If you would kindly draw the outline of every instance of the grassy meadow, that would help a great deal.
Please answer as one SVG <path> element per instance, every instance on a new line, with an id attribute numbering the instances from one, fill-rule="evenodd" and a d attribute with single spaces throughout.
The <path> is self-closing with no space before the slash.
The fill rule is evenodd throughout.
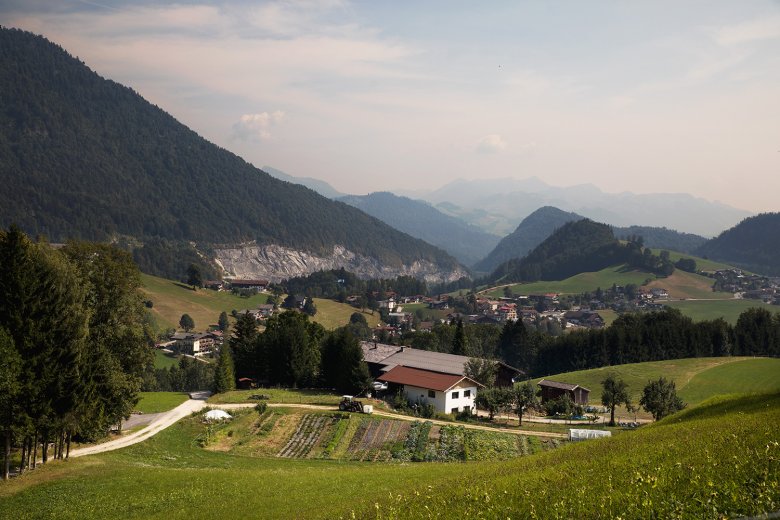
<path id="1" fill-rule="evenodd" d="M 627 383 L 633 402 L 638 403 L 643 388 L 649 379 L 657 379 L 662 376 L 675 381 L 679 395 L 690 405 L 695 405 L 715 395 L 727 393 L 769 392 L 780 391 L 780 359 L 770 358 L 728 357 L 713 357 L 709 358 L 693 358 L 628 364 L 552 375 L 545 378 L 551 380 L 578 384 L 590 390 L 590 403 L 599 404 L 601 399 L 601 382 L 610 373 L 614 373 Z"/>
<path id="2" fill-rule="evenodd" d="M 192 288 L 179 282 L 142 274 L 142 291 L 147 299 L 154 303 L 150 311 L 160 329 L 179 328 L 178 321 L 185 312 L 192 317 L 195 323 L 195 330 L 205 330 L 209 325 L 216 324 L 220 313 L 224 311 L 230 315 L 233 310 L 239 311 L 256 307 L 267 302 L 269 295 L 262 293 L 246 298 L 238 296 L 226 291 L 216 291 L 205 289 L 192 290 Z M 315 298 L 315 304 L 318 311 L 313 320 L 330 330 L 346 324 L 356 309 L 349 305 L 329 300 Z M 369 326 L 377 326 L 379 319 L 379 314 L 367 312 L 365 316 Z"/>
<path id="3" fill-rule="evenodd" d="M 341 399 L 341 395 L 321 389 L 301 389 L 261 388 L 260 389 L 244 390 L 236 390 L 213 395 L 208 400 L 208 404 L 223 404 L 253 402 L 266 402 L 271 403 L 294 404 L 337 405 Z M 259 395 L 261 394 L 269 398 L 263 401 L 250 399 L 252 395 Z"/>
<path id="4" fill-rule="evenodd" d="M 673 301 L 665 302 L 665 305 L 678 309 L 685 315 L 691 317 L 694 321 L 709 320 L 721 318 L 733 325 L 737 322 L 739 315 L 747 309 L 755 307 L 768 308 L 771 312 L 775 312 L 777 308 L 756 300 L 742 299 L 730 299 L 728 300 L 717 300 L 713 301 L 699 300 L 693 300 Z"/>
<path id="5" fill-rule="evenodd" d="M 718 397 L 631 433 L 611 438 L 571 444 L 559 449 L 493 466 L 487 465 L 473 471 L 470 479 L 429 480 L 424 488 L 400 489 L 375 504 L 356 510 L 355 517 L 383 519 L 480 518 L 616 518 L 630 519 L 659 518 L 721 518 L 752 517 L 777 510 L 780 505 L 780 433 L 774 425 L 780 424 L 780 394 Z M 489 467 L 493 474 L 482 473 Z"/>
<path id="6" fill-rule="evenodd" d="M 168 411 L 189 399 L 188 394 L 183 392 L 141 392 L 139 401 L 133 409 L 143 413 L 158 413 Z"/>

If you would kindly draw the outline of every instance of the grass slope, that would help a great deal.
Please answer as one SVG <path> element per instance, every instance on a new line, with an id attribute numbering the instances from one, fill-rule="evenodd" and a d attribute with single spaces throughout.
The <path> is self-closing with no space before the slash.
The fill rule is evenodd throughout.
<path id="1" fill-rule="evenodd" d="M 780 434 L 775 426 L 780 423 L 780 394 L 754 396 L 720 397 L 627 435 L 573 444 L 547 453 L 494 465 L 480 466 L 467 478 L 438 481 L 429 478 L 422 494 L 417 490 L 401 489 L 374 505 L 358 511 L 355 516 L 382 519 L 455 518 L 727 518 L 758 515 L 780 509 Z M 492 467 L 493 474 L 482 473 Z"/>
<path id="2" fill-rule="evenodd" d="M 545 378 L 551 380 L 578 384 L 591 390 L 590 395 L 590 403 L 601 403 L 601 381 L 610 373 L 614 373 L 626 382 L 635 405 L 641 396 L 642 390 L 648 380 L 657 379 L 662 376 L 675 381 L 679 393 L 689 405 L 695 405 L 706 399 L 721 394 L 727 393 L 780 391 L 780 359 L 768 358 L 724 357 L 713 357 L 709 358 L 696 358 L 628 364 L 552 375 Z"/>
<path id="3" fill-rule="evenodd" d="M 709 320 L 722 318 L 733 325 L 735 324 L 741 313 L 750 308 L 756 307 L 767 308 L 774 313 L 776 309 L 756 300 L 728 299 L 730 300 L 718 300 L 714 301 L 698 300 L 673 301 L 665 302 L 665 305 L 679 309 L 685 315 L 691 317 L 694 321 Z"/>
<path id="4" fill-rule="evenodd" d="M 258 458 L 201 449 L 196 442 L 205 429 L 198 420 L 184 420 L 143 443 L 119 451 L 47 465 L 22 477 L 0 485 L 0 518 L 158 518 L 163 519 L 234 518 L 532 518 L 584 518 L 605 517 L 642 518 L 689 518 L 754 515 L 777 509 L 780 502 L 780 435 L 774 425 L 780 423 L 780 395 L 715 399 L 653 425 L 608 439 L 581 443 L 510 461 L 469 463 L 391 464 L 304 459 Z"/>
<path id="5" fill-rule="evenodd" d="M 154 353 L 155 357 L 154 362 L 154 368 L 168 368 L 175 365 L 179 364 L 179 358 L 177 355 L 164 352 L 160 350 L 155 349 Z"/>
<path id="6" fill-rule="evenodd" d="M 269 295 L 263 293 L 246 298 L 224 291 L 219 292 L 205 289 L 194 291 L 189 287 L 178 282 L 145 274 L 142 274 L 142 290 L 146 298 L 154 302 L 151 311 L 160 328 L 179 328 L 178 323 L 182 315 L 186 313 L 192 317 L 198 330 L 205 330 L 208 325 L 217 323 L 219 315 L 223 311 L 230 314 L 232 310 L 240 311 L 253 308 L 266 302 Z M 349 305 L 322 299 L 314 299 L 318 311 L 313 320 L 320 323 L 328 330 L 347 324 L 351 315 L 356 309 Z M 366 312 L 365 316 L 369 326 L 376 326 L 379 319 L 378 313 L 372 315 Z"/>
<path id="7" fill-rule="evenodd" d="M 183 392 L 141 392 L 139 401 L 133 409 L 143 413 L 158 413 L 167 411 L 174 408 L 188 399 L 188 394 Z"/>

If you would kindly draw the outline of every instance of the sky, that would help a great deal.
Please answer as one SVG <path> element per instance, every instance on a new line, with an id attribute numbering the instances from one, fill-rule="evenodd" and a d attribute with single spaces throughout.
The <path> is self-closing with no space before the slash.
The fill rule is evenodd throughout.
<path id="1" fill-rule="evenodd" d="M 432 190 L 456 179 L 537 177 L 556 187 L 592 183 L 607 192 L 662 193 L 683 192 L 751 211 L 780 211 L 780 0 L 524 1 L 344 1 L 340 0 L 179 2 L 175 3 L 109 0 L 3 0 L 0 4 L 0 25 L 30 30 L 58 43 L 101 75 L 127 85 L 211 141 L 260 167 L 268 165 L 294 176 L 323 179 L 342 192 L 360 194 L 379 190 Z"/>

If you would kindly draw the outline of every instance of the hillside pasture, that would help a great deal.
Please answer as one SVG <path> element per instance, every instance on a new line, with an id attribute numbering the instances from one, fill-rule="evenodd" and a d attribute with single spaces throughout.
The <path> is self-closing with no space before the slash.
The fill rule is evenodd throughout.
<path id="1" fill-rule="evenodd" d="M 670 276 L 663 278 L 659 278 L 650 282 L 647 286 L 649 288 L 662 288 L 667 290 L 671 299 L 686 299 L 690 298 L 697 299 L 733 299 L 732 293 L 726 292 L 714 292 L 712 288 L 714 284 L 714 280 L 704 276 L 683 271 L 676 269 Z"/>
<path id="2" fill-rule="evenodd" d="M 142 291 L 147 299 L 152 301 L 153 305 L 151 311 L 160 325 L 169 328 L 179 328 L 178 321 L 183 314 L 189 314 L 193 319 L 197 330 L 205 330 L 208 325 L 216 324 L 220 313 L 224 311 L 230 314 L 232 310 L 241 310 L 254 308 L 266 302 L 269 295 L 262 293 L 246 298 L 238 296 L 226 291 L 216 291 L 208 289 L 191 290 L 192 288 L 182 283 L 149 275 L 142 274 Z"/>
<path id="3" fill-rule="evenodd" d="M 709 358 L 695 358 L 627 364 L 546 376 L 544 379 L 577 384 L 590 389 L 590 404 L 600 404 L 602 389 L 601 383 L 610 372 L 625 381 L 634 404 L 638 403 L 644 386 L 648 381 L 662 377 L 675 381 L 678 392 L 689 405 L 695 405 L 706 399 L 722 394 L 748 392 L 768 392 L 780 390 L 780 378 L 771 376 L 780 373 L 780 359 L 768 358 L 733 357 L 711 357 Z M 543 378 L 538 378 L 533 382 L 537 383 Z"/>
<path id="4" fill-rule="evenodd" d="M 259 388 L 250 390 L 236 390 L 213 395 L 208 400 L 209 404 L 228 404 L 232 403 L 261 402 L 289 404 L 337 405 L 341 399 L 341 395 L 333 392 L 329 392 L 323 389 L 294 389 L 272 388 Z M 252 395 L 260 395 L 267 396 L 269 399 L 252 399 Z"/>
<path id="5" fill-rule="evenodd" d="M 757 300 L 739 299 L 729 299 L 727 300 L 671 300 L 663 304 L 680 310 L 683 314 L 691 318 L 695 321 L 710 320 L 721 318 L 733 325 L 736 323 L 741 313 L 753 307 L 766 308 L 773 312 L 778 309 Z"/>
<path id="6" fill-rule="evenodd" d="M 546 293 L 571 294 L 580 294 L 586 292 L 594 291 L 598 288 L 607 289 L 615 284 L 624 286 L 630 284 L 643 285 L 648 279 L 653 280 L 657 277 L 647 272 L 630 269 L 623 265 L 619 265 L 606 268 L 599 271 L 581 273 L 561 281 L 541 281 L 529 283 L 514 284 L 509 287 L 515 295 L 524 295 Z M 485 291 L 487 296 L 497 298 L 504 296 L 504 288 L 499 288 Z"/>

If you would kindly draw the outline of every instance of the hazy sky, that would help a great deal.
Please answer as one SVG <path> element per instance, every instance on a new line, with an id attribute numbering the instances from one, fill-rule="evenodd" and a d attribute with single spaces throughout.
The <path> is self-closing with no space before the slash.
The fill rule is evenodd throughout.
<path id="1" fill-rule="evenodd" d="M 317 1 L 145 3 L 141 1 L 3 0 L 0 4 L 0 24 L 41 33 L 87 63 L 95 72 L 131 87 L 210 140 L 238 154 L 257 166 L 270 165 L 293 175 L 321 178 L 343 192 L 435 188 L 455 178 L 538 177 L 553 185 L 595 184 L 606 192 L 685 192 L 757 212 L 780 209 L 780 1 L 511 1 L 505 2 Z"/>

